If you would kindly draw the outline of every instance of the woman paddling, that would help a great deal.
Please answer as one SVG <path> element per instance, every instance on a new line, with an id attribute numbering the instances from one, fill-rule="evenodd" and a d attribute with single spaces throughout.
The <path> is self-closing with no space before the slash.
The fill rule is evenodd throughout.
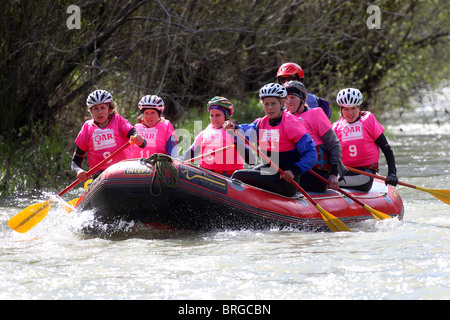
<path id="1" fill-rule="evenodd" d="M 314 143 L 302 124 L 295 116 L 283 111 L 283 102 L 287 95 L 286 89 L 279 84 L 273 83 L 269 83 L 261 88 L 259 94 L 260 102 L 263 106 L 266 115 L 262 118 L 257 120 L 251 124 L 244 124 L 237 126 L 230 122 L 225 123 L 225 128 L 234 128 L 244 130 L 246 136 L 252 135 L 251 131 L 256 132 L 257 140 L 259 146 L 270 158 L 274 162 L 284 171 L 283 175 L 266 169 L 272 167 L 267 162 L 252 169 L 237 170 L 232 177 L 251 185 L 289 197 L 294 196 L 297 192 L 297 188 L 290 182 L 293 180 L 298 183 L 300 176 L 312 168 L 317 160 L 317 154 Z"/>
<path id="2" fill-rule="evenodd" d="M 235 170 L 242 169 L 244 162 L 254 164 L 256 159 L 247 146 L 243 147 L 243 142 L 232 136 L 228 133 L 222 127 L 225 121 L 229 119 L 234 114 L 234 107 L 230 100 L 224 97 L 216 96 L 208 102 L 207 109 L 210 114 L 210 119 L 211 123 L 196 137 L 194 142 L 188 150 L 181 157 L 182 160 L 187 160 L 193 158 L 200 149 L 201 154 L 208 154 L 221 148 L 222 150 L 205 157 L 200 160 L 200 167 L 204 168 L 217 173 L 227 176 L 231 176 Z M 229 148 L 224 151 L 223 147 L 236 145 L 236 148 Z"/>
<path id="3" fill-rule="evenodd" d="M 330 188 L 335 189 L 339 188 L 338 173 L 341 175 L 345 174 L 346 170 L 342 162 L 342 154 L 341 145 L 333 129 L 330 121 L 321 108 L 310 108 L 307 103 L 308 93 L 304 84 L 299 81 L 287 81 L 284 85 L 287 91 L 287 98 L 284 104 L 288 112 L 296 117 L 301 121 L 313 140 L 316 146 L 318 157 L 318 161 L 312 170 L 328 180 Z M 318 179 L 311 173 L 307 172 L 301 176 L 300 184 L 305 190 L 319 192 L 324 192 L 327 188 L 327 184 Z"/>
<path id="4" fill-rule="evenodd" d="M 76 148 L 72 160 L 72 169 L 77 175 L 78 180 L 83 181 L 88 178 L 86 171 L 81 168 L 82 162 L 87 154 L 89 167 L 92 168 L 106 158 L 123 145 L 134 135 L 133 142 L 142 148 L 146 146 L 143 138 L 129 122 L 118 114 L 115 109 L 116 105 L 111 94 L 107 91 L 103 90 L 96 90 L 88 96 L 86 103 L 92 119 L 86 121 L 75 140 Z M 94 178 L 111 165 L 125 159 L 130 158 L 130 151 L 128 147 L 121 153 L 100 167 L 92 176 Z"/>
<path id="5" fill-rule="evenodd" d="M 166 106 L 165 105 L 163 99 L 156 95 L 147 95 L 142 97 L 138 104 L 141 114 L 138 118 L 138 124 L 135 125 L 136 130 L 143 136 L 147 143 L 146 148 L 141 148 L 135 145 L 131 145 L 131 156 L 134 158 L 147 158 L 156 153 L 160 153 L 170 155 L 173 157 L 177 157 L 176 143 L 177 145 L 177 139 L 174 133 L 174 129 L 170 121 L 161 116 Z"/>
<path id="6" fill-rule="evenodd" d="M 341 142 L 343 159 L 344 165 L 362 170 L 371 173 L 376 173 L 379 169 L 379 163 L 380 148 L 385 156 L 388 169 L 388 173 L 386 183 L 395 186 L 398 184 L 398 180 L 394 154 L 386 138 L 383 133 L 384 129 L 371 112 L 367 111 L 361 111 L 360 106 L 363 101 L 362 93 L 357 89 L 351 88 L 341 89 L 336 98 L 337 103 L 341 108 L 341 118 L 333 124 L 333 129 Z M 369 191 L 373 183 L 373 178 L 352 172 L 348 172 L 340 183 L 340 187 L 348 187 L 364 191 Z"/>

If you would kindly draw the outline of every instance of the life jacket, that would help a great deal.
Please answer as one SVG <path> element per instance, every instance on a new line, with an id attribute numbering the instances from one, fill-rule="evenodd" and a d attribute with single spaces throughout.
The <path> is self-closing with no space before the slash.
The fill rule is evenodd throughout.
<path id="1" fill-rule="evenodd" d="M 134 144 L 131 147 L 132 158 L 147 158 L 156 153 L 168 154 L 167 147 L 167 143 L 168 141 L 174 133 L 174 129 L 170 121 L 165 119 L 158 122 L 157 124 L 150 128 L 145 125 L 140 123 L 135 125 L 135 129 L 140 133 L 147 142 L 146 148 L 141 148 Z"/>
<path id="2" fill-rule="evenodd" d="M 348 123 L 344 118 L 341 118 L 333 124 L 333 129 L 341 143 L 342 149 L 342 161 L 346 166 L 353 167 L 362 167 L 374 170 L 378 170 L 378 166 L 380 151 L 379 147 L 376 145 L 375 140 L 384 132 L 384 128 L 378 122 L 373 114 L 367 111 L 361 113 L 361 115 L 359 119 L 352 123 Z"/>
<path id="3" fill-rule="evenodd" d="M 230 148 L 200 160 L 200 166 L 203 168 L 220 173 L 224 171 L 227 172 L 242 169 L 244 161 L 238 151 L 234 148 Z M 216 129 L 212 124 L 209 124 L 206 129 L 201 132 L 195 139 L 196 143 L 201 147 L 202 154 L 206 154 L 218 149 L 234 144 L 234 138 L 227 133 L 223 128 Z"/>
<path id="4" fill-rule="evenodd" d="M 79 133 L 75 141 L 76 145 L 81 149 L 87 151 L 89 168 L 93 168 L 97 164 L 109 156 L 124 144 L 129 141 L 127 134 L 133 127 L 130 123 L 118 114 L 113 114 L 106 128 L 100 128 L 95 124 L 93 119 L 86 121 Z M 125 150 L 117 155 L 105 164 L 100 167 L 99 170 L 104 170 L 113 164 L 129 158 L 131 157 L 130 148 L 126 148 Z"/>
<path id="5" fill-rule="evenodd" d="M 323 145 L 315 146 L 318 153 L 318 160 L 314 167 L 312 168 L 324 170 L 329 170 L 330 166 L 329 161 L 329 156 L 328 152 L 324 149 Z"/>
<path id="6" fill-rule="evenodd" d="M 301 121 L 304 126 L 306 130 L 310 135 L 316 145 L 317 155 L 318 153 L 318 159 L 316 165 L 313 167 L 317 169 L 327 170 L 330 168 L 329 159 L 329 152 L 324 146 L 324 142 L 322 136 L 331 129 L 331 124 L 325 113 L 319 108 L 311 108 L 307 105 L 305 105 L 306 110 L 301 113 L 293 115 Z"/>

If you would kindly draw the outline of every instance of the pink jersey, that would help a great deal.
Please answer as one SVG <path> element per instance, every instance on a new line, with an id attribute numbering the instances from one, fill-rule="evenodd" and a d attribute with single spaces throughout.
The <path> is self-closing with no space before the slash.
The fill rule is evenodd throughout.
<path id="1" fill-rule="evenodd" d="M 167 142 L 170 138 L 174 132 L 174 128 L 169 120 L 161 120 L 154 126 L 150 128 L 143 124 L 136 124 L 135 127 L 138 132 L 146 139 L 147 143 L 146 148 L 141 148 L 134 144 L 131 147 L 132 158 L 147 158 L 156 153 L 168 154 L 167 149 Z"/>
<path id="2" fill-rule="evenodd" d="M 379 156 L 380 152 L 379 147 L 375 144 L 375 140 L 384 132 L 384 129 L 372 113 L 367 111 L 361 113 L 361 118 L 353 123 L 349 123 L 343 118 L 341 118 L 333 124 L 333 129 L 341 143 L 342 147 L 342 160 L 345 165 L 350 167 L 367 166 L 378 166 Z"/>
<path id="3" fill-rule="evenodd" d="M 320 169 L 329 169 L 329 154 L 323 152 L 319 146 L 324 144 L 324 139 L 323 141 L 322 136 L 332 128 L 331 123 L 322 108 L 312 108 L 302 113 L 295 115 L 303 124 L 306 130 L 309 134 L 315 143 L 318 156 L 318 162 L 315 166 L 315 168 Z"/>
<path id="4" fill-rule="evenodd" d="M 206 169 L 218 171 L 228 171 L 242 169 L 243 167 L 243 159 L 236 148 L 229 148 L 215 155 L 203 158 L 200 161 L 200 166 Z M 233 144 L 235 140 L 222 128 L 217 129 L 211 124 L 209 124 L 206 129 L 201 132 L 195 139 L 195 141 L 201 148 L 202 155 L 210 152 Z"/>
<path id="5" fill-rule="evenodd" d="M 281 123 L 277 126 L 273 127 L 269 124 L 269 120 L 267 116 L 263 117 L 259 122 L 259 146 L 265 151 L 281 152 L 290 151 L 296 148 L 295 144 L 307 133 L 305 128 L 299 119 L 290 113 L 283 112 Z"/>
<path id="6" fill-rule="evenodd" d="M 81 149 L 87 152 L 89 168 L 93 168 L 97 164 L 128 142 L 127 134 L 133 127 L 130 123 L 118 114 L 113 114 L 109 123 L 105 128 L 100 128 L 94 124 L 94 120 L 92 119 L 85 122 L 75 141 L 76 145 Z M 112 159 L 100 167 L 99 170 L 103 170 L 115 163 L 119 162 L 130 157 L 130 149 L 126 148 L 125 150 L 118 154 Z"/>
<path id="7" fill-rule="evenodd" d="M 296 117 L 302 122 L 306 130 L 309 134 L 313 140 L 316 146 L 318 146 L 324 143 L 323 139 L 321 138 L 324 134 L 330 130 L 332 126 L 330 121 L 324 112 L 322 108 L 312 108 L 307 111 L 300 114 L 293 115 Z"/>

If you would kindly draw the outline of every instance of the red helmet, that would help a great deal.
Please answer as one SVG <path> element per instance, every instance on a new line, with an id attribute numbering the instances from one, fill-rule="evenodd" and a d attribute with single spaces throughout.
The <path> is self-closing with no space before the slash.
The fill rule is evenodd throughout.
<path id="1" fill-rule="evenodd" d="M 281 76 L 282 77 L 296 76 L 295 75 L 299 78 L 297 80 L 303 82 L 304 74 L 303 70 L 298 64 L 290 62 L 286 63 L 285 63 L 280 66 L 277 72 L 277 77 L 279 81 Z"/>

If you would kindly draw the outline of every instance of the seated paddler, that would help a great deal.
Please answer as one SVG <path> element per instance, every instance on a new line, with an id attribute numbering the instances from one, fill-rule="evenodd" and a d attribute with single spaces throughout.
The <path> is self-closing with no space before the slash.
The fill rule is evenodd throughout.
<path id="1" fill-rule="evenodd" d="M 243 135 L 251 142 L 252 135 L 259 148 L 285 173 L 281 175 L 268 164 L 264 162 L 251 169 L 244 169 L 236 171 L 231 177 L 240 180 L 245 183 L 276 193 L 289 197 L 294 196 L 299 190 L 290 182 L 294 181 L 298 183 L 301 175 L 313 168 L 317 160 L 317 152 L 314 142 L 299 119 L 290 113 L 283 111 L 284 100 L 287 96 L 287 90 L 282 86 L 275 83 L 269 83 L 262 87 L 259 92 L 260 102 L 264 109 L 265 116 L 257 119 L 251 124 L 236 125 L 228 121 L 224 124 L 224 128 L 242 130 Z"/>
<path id="2" fill-rule="evenodd" d="M 216 96 L 209 101 L 207 105 L 207 109 L 210 115 L 210 124 L 201 132 L 196 137 L 193 144 L 190 147 L 180 158 L 185 161 L 197 157 L 200 150 L 202 156 L 200 156 L 199 163 L 200 167 L 222 175 L 230 177 L 235 171 L 244 167 L 244 162 L 251 164 L 255 164 L 256 160 L 255 156 L 243 142 L 236 137 L 231 135 L 222 127 L 225 121 L 230 119 L 234 112 L 234 107 L 231 101 L 224 97 Z"/>

